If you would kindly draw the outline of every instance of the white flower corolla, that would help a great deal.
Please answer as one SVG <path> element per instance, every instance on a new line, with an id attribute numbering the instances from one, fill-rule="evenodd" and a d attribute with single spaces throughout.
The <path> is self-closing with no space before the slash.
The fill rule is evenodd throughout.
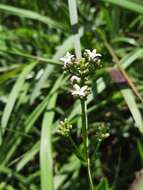
<path id="1" fill-rule="evenodd" d="M 89 90 L 88 86 L 86 85 L 85 85 L 82 87 L 80 87 L 80 86 L 76 84 L 72 87 L 74 88 L 72 92 L 72 95 L 76 97 L 82 98 L 86 97 Z"/>
<path id="2" fill-rule="evenodd" d="M 71 54 L 68 52 L 67 52 L 65 56 L 62 58 L 59 59 L 64 62 L 64 66 L 66 69 L 67 65 L 67 64 L 71 63 L 73 58 L 75 57 L 75 56 Z"/>
<path id="3" fill-rule="evenodd" d="M 94 49 L 91 51 L 88 49 L 85 50 L 85 51 L 90 60 L 90 61 L 94 61 L 98 60 L 101 56 L 101 54 L 96 52 L 96 49 Z"/>
<path id="4" fill-rule="evenodd" d="M 77 82 L 77 83 L 80 82 L 81 79 L 75 75 L 73 75 L 70 79 L 72 83 Z"/>

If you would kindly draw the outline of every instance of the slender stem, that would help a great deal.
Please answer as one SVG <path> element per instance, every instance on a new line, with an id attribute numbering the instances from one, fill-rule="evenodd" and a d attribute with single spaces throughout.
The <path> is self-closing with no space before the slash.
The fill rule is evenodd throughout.
<path id="1" fill-rule="evenodd" d="M 88 133 L 88 125 L 87 110 L 87 106 L 85 100 L 81 100 L 82 116 L 82 134 L 84 146 L 86 158 L 87 164 L 87 169 L 89 182 L 90 188 L 90 190 L 94 190 L 94 187 L 91 174 L 90 163 L 89 152 L 89 148 Z"/>

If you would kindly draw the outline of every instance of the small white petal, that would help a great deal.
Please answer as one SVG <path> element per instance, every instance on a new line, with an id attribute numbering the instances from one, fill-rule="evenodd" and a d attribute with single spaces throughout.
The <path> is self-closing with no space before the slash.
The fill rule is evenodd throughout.
<path id="1" fill-rule="evenodd" d="M 101 54 L 97 53 L 95 52 L 97 52 L 96 49 L 94 49 L 91 51 L 87 49 L 85 50 L 88 55 L 90 59 L 90 60 L 94 60 L 94 61 L 100 57 L 101 57 Z"/>
<path id="2" fill-rule="evenodd" d="M 64 62 L 65 60 L 64 56 L 63 58 L 60 58 L 60 60 Z"/>
<path id="3" fill-rule="evenodd" d="M 98 54 L 97 52 L 96 57 L 101 57 L 102 56 L 99 52 Z"/>
<path id="4" fill-rule="evenodd" d="M 89 49 L 85 49 L 85 50 L 89 55 L 91 52 Z"/>
<path id="5" fill-rule="evenodd" d="M 92 49 L 94 50 L 91 52 L 96 54 L 96 49 Z"/>
<path id="6" fill-rule="evenodd" d="M 66 65 L 70 63 L 71 63 L 73 58 L 74 58 L 74 55 L 73 55 L 68 52 L 67 52 L 65 56 L 59 59 L 64 62 L 64 67 L 68 66 Z"/>
<path id="7" fill-rule="evenodd" d="M 76 84 L 74 85 L 74 89 L 78 91 L 79 89 L 80 91 L 80 86 Z"/>
<path id="8" fill-rule="evenodd" d="M 72 94 L 73 95 L 78 95 L 78 92 L 77 91 L 73 91 Z"/>
<path id="9" fill-rule="evenodd" d="M 75 86 L 74 84 L 74 91 L 73 89 L 72 94 L 73 96 L 77 96 L 81 97 L 81 98 L 86 96 L 87 94 L 88 86 L 86 85 L 82 87 L 80 87 L 80 86 L 76 84 Z"/>
<path id="10" fill-rule="evenodd" d="M 80 82 L 80 78 L 75 75 L 70 78 L 71 82 L 75 82 L 73 81 L 77 82 Z"/>
<path id="11" fill-rule="evenodd" d="M 88 88 L 87 84 L 86 86 L 84 86 L 80 89 L 83 91 L 87 90 Z"/>

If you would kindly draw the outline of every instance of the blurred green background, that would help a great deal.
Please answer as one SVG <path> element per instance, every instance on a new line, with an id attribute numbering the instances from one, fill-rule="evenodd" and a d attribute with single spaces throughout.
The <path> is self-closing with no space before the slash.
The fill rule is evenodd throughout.
<path id="1" fill-rule="evenodd" d="M 55 189 L 64 190 L 84 190 L 88 189 L 88 183 L 85 168 L 77 157 L 75 156 L 73 148 L 68 140 L 60 137 L 56 133 L 56 128 L 59 121 L 68 116 L 74 127 L 72 133 L 73 138 L 79 145 L 81 141 L 80 136 L 80 107 L 79 102 L 74 100 L 68 91 L 69 87 L 67 78 L 63 74 L 62 65 L 58 60 L 68 51 L 74 51 L 71 33 L 68 6 L 67 1 L 63 0 L 34 0 L 30 1 L 26 0 L 0 0 L 0 115 L 1 119 L 0 130 L 0 190 L 40 190 L 40 172 L 47 172 L 39 169 L 43 162 L 42 153 L 47 151 L 49 155 L 49 164 L 53 163 L 53 177 Z M 79 25 L 81 40 L 81 49 L 92 49 L 96 48 L 102 55 L 103 68 L 93 77 L 93 96 L 89 97 L 88 102 L 89 132 L 92 160 L 92 171 L 97 190 L 128 190 L 133 182 L 132 190 L 140 190 L 136 185 L 142 180 L 143 154 L 143 138 L 140 130 L 142 130 L 143 94 L 143 0 L 77 0 Z M 110 69 L 114 67 L 121 69 L 128 82 L 126 87 L 127 91 L 118 87 L 111 78 Z M 102 141 L 99 146 L 96 137 L 98 126 L 103 124 L 108 127 L 110 132 L 110 137 Z M 48 150 L 44 148 L 45 139 L 52 144 L 52 153 Z M 51 135 L 46 130 L 46 124 L 52 132 Z M 39 152 L 41 152 L 41 163 L 39 160 Z M 48 190 L 48 180 L 47 178 L 47 190 Z M 40 134 L 43 130 L 43 136 Z M 44 117 L 47 119 L 43 122 Z M 138 175 L 135 175 L 138 170 Z"/>

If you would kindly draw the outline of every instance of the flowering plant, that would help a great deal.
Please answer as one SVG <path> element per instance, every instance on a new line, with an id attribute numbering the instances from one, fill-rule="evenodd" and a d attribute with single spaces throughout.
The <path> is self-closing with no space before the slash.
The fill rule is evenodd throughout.
<path id="1" fill-rule="evenodd" d="M 95 49 L 91 51 L 87 49 L 86 49 L 83 54 L 83 57 L 81 58 L 76 58 L 75 55 L 73 55 L 68 52 L 66 54 L 63 58 L 59 59 L 64 62 L 64 69 L 66 73 L 70 75 L 70 79 L 72 86 L 72 91 L 71 91 L 73 96 L 80 99 L 86 99 L 89 93 L 90 93 L 90 89 L 89 84 L 87 86 L 87 83 L 89 79 L 90 73 L 93 73 L 96 69 L 96 68 L 101 66 L 100 63 L 101 54 L 97 53 Z"/>
<path id="2" fill-rule="evenodd" d="M 69 75 L 72 88 L 71 93 L 72 94 L 74 98 L 79 99 L 81 103 L 82 115 L 82 136 L 84 147 L 84 152 L 87 168 L 88 177 L 89 181 L 90 189 L 94 190 L 93 180 L 92 179 L 90 167 L 89 149 L 88 136 L 88 126 L 87 109 L 86 100 L 91 91 L 90 88 L 90 75 L 96 72 L 96 69 L 100 67 L 101 65 L 100 61 L 101 59 L 101 54 L 97 53 L 96 48 L 91 51 L 87 49 L 86 49 L 83 54 L 84 55 L 80 58 L 76 58 L 75 55 L 71 54 L 68 51 L 66 54 L 63 58 L 59 59 L 64 63 L 64 69 L 65 73 Z M 62 135 L 69 138 L 74 145 L 76 147 L 77 147 L 69 134 L 70 134 L 72 127 L 70 123 L 66 118 L 65 120 L 60 122 L 58 129 L 58 132 Z M 100 131 L 100 127 L 97 131 L 97 139 L 100 141 L 110 134 L 106 134 L 106 130 L 103 126 Z"/>

